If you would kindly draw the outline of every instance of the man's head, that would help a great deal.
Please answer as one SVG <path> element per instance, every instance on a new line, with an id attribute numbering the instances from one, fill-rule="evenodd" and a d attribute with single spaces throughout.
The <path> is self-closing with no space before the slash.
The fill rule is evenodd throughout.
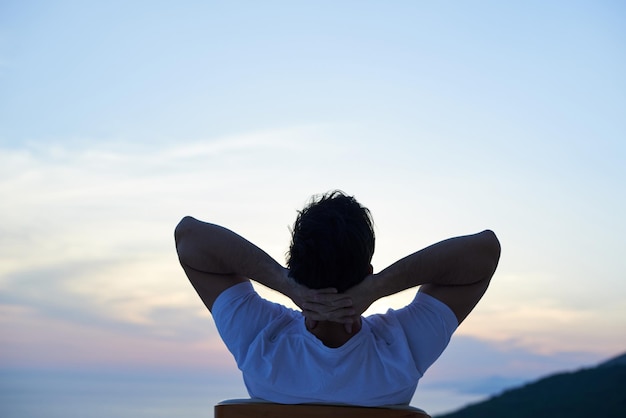
<path id="1" fill-rule="evenodd" d="M 321 196 L 314 197 L 309 205 L 299 212 L 292 231 L 292 239 L 287 259 L 287 265 L 290 270 L 290 276 L 298 283 L 313 289 L 333 287 L 342 292 L 359 283 L 371 272 L 371 261 L 374 251 L 375 241 L 372 218 L 368 209 L 362 206 L 352 196 L 346 196 L 342 191 L 333 191 Z"/>

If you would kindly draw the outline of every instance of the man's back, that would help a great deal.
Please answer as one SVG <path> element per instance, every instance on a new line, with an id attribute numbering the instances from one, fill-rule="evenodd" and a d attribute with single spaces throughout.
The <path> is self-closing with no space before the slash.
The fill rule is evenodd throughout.
<path id="1" fill-rule="evenodd" d="M 250 396 L 281 403 L 304 403 L 327 402 L 369 406 L 409 403 L 421 376 L 443 351 L 456 327 L 456 318 L 449 308 L 435 299 L 424 294 L 419 295 L 413 303 L 400 310 L 363 318 L 361 329 L 341 347 L 329 348 L 307 329 L 301 313 L 259 298 L 250 283 L 243 283 L 232 287 L 218 297 L 213 307 L 215 323 L 225 343 L 234 356 L 242 373 Z"/>

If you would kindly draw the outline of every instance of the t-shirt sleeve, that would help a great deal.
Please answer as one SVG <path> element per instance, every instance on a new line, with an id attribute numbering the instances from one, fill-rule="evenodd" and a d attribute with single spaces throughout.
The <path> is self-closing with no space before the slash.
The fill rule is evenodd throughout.
<path id="1" fill-rule="evenodd" d="M 216 299 L 213 306 L 212 314 L 218 331 L 225 344 L 234 357 L 238 365 L 245 361 L 245 357 L 252 342 L 266 325 L 275 318 L 281 315 L 286 308 L 261 298 L 256 292 L 250 282 L 243 282 L 226 289 Z"/>
<path id="2" fill-rule="evenodd" d="M 452 310 L 445 304 L 437 299 L 423 292 L 418 292 L 411 304 L 399 310 L 395 311 L 396 317 L 399 321 L 407 338 L 417 369 L 422 375 L 436 361 L 447 346 L 452 335 L 458 326 L 458 321 Z"/>

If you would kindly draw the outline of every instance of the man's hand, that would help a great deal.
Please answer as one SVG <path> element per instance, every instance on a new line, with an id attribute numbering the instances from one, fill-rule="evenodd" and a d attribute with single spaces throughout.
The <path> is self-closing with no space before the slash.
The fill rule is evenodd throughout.
<path id="1" fill-rule="evenodd" d="M 286 295 L 301 309 L 309 328 L 315 328 L 318 321 L 330 321 L 344 323 L 348 322 L 352 324 L 353 320 L 347 318 L 355 314 L 352 304 L 352 299 L 344 294 L 339 294 L 336 288 L 315 289 L 311 289 L 298 283 L 288 275 L 289 270 L 284 268 L 282 281 L 285 285 L 281 292 Z"/>
<path id="2" fill-rule="evenodd" d="M 299 284 L 287 275 L 289 270 L 285 269 L 285 283 L 288 283 L 287 287 L 284 292 L 302 311 L 307 320 L 307 324 L 312 328 L 316 327 L 317 322 L 330 320 L 336 322 L 343 322 L 338 318 L 343 318 L 349 315 L 354 315 L 354 310 L 352 307 L 352 300 L 344 294 L 338 294 L 337 289 L 333 288 L 317 289 L 311 289 Z"/>
<path id="3" fill-rule="evenodd" d="M 320 321 L 329 321 L 343 323 L 352 323 L 355 312 L 351 298 L 343 294 L 339 294 L 336 289 L 332 288 L 315 290 L 308 289 L 309 293 L 307 294 L 301 307 L 303 314 L 306 318 L 309 325 L 312 329 Z"/>
<path id="4" fill-rule="evenodd" d="M 330 321 L 344 324 L 347 332 L 351 334 L 353 325 L 357 324 L 361 315 L 377 299 L 371 289 L 372 280 L 374 280 L 374 275 L 369 275 L 360 283 L 342 294 L 337 293 L 336 289 L 308 290 L 313 293 L 309 293 L 304 297 L 305 303 L 300 306 L 304 315 L 307 319 L 307 323 L 314 326 L 317 321 Z"/>
<path id="5" fill-rule="evenodd" d="M 368 309 L 370 305 L 380 297 L 375 293 L 374 286 L 376 279 L 376 274 L 370 274 L 358 284 L 347 290 L 344 294 L 352 301 L 354 310 L 357 317 L 363 314 Z"/>

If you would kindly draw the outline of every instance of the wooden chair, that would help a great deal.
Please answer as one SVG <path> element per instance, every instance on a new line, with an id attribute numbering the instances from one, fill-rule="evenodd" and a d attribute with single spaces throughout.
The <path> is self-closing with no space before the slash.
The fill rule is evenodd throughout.
<path id="1" fill-rule="evenodd" d="M 214 408 L 214 418 L 221 418 L 431 418 L 427 413 L 420 409 L 406 405 L 402 405 L 382 407 L 362 407 L 345 405 L 323 404 L 305 404 L 289 405 L 272 403 L 256 399 L 233 399 L 220 402 Z"/>

